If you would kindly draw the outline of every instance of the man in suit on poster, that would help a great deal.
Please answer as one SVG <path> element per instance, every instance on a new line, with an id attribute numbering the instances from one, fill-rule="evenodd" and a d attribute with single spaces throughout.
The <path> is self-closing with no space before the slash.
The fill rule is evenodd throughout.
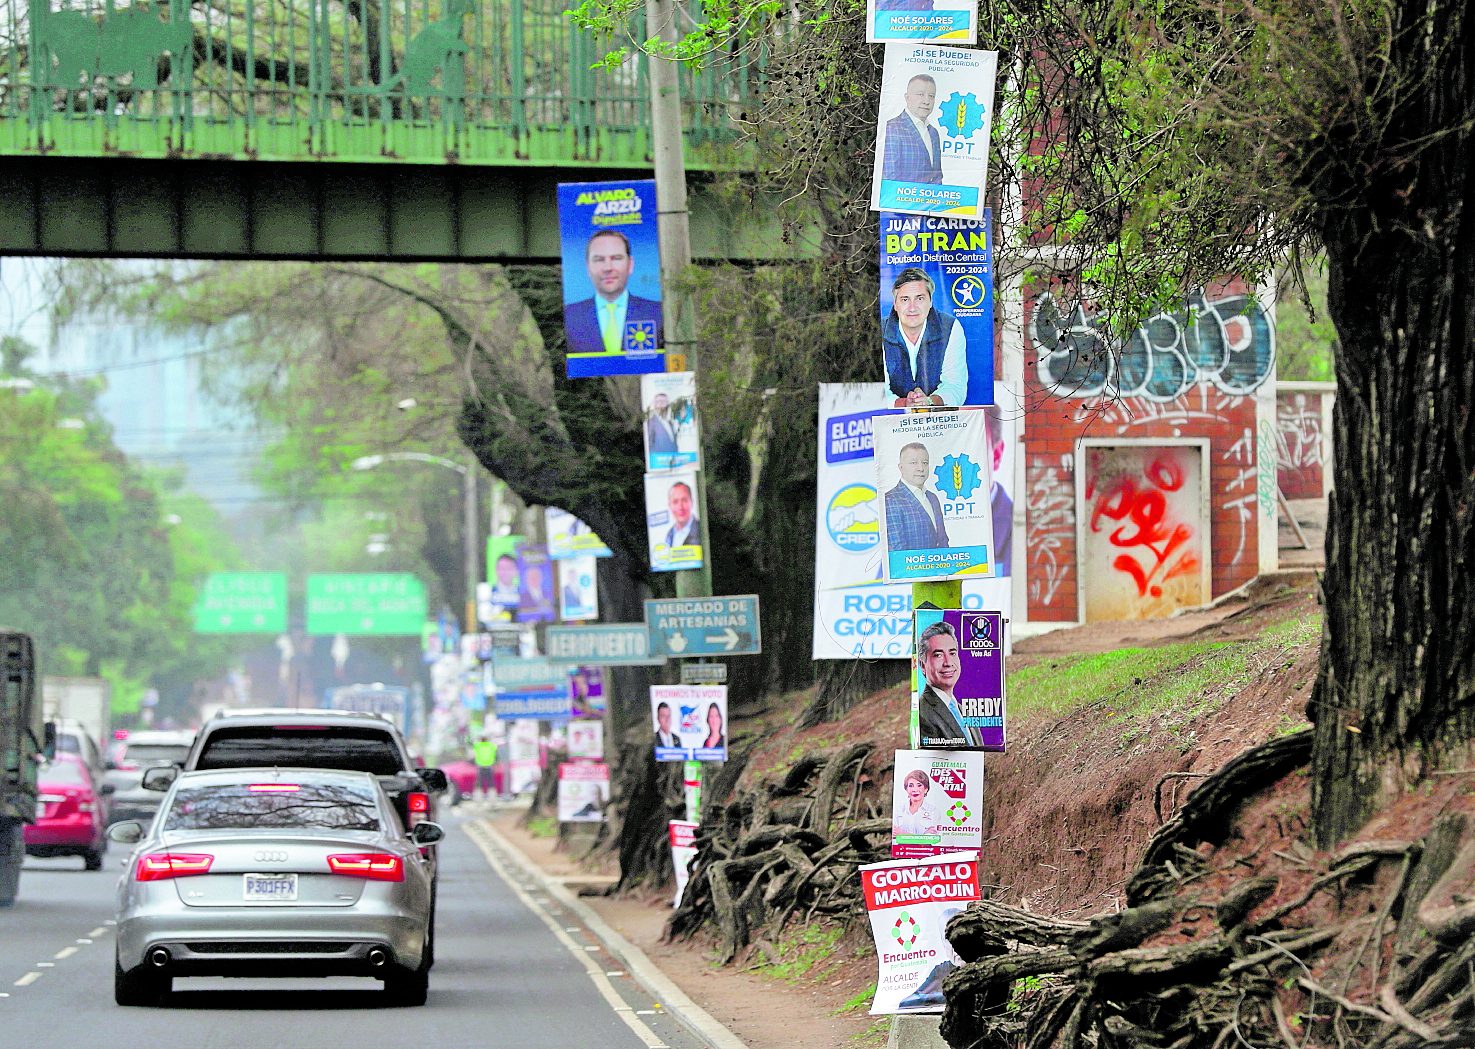
<path id="1" fill-rule="evenodd" d="M 629 239 L 618 230 L 599 230 L 590 237 L 586 247 L 586 266 L 596 294 L 589 299 L 568 303 L 564 308 L 566 337 L 569 353 L 617 355 L 638 350 L 655 352 L 663 343 L 661 303 L 630 294 L 627 287 L 635 265 Z M 642 344 L 635 346 L 626 346 L 631 339 Z"/>
<path id="2" fill-rule="evenodd" d="M 940 184 L 943 179 L 941 164 L 941 139 L 938 129 L 928 121 L 936 106 L 937 84 L 930 75 L 920 74 L 909 79 L 904 97 L 904 111 L 886 122 L 881 172 L 882 180 L 929 184 Z"/>
<path id="3" fill-rule="evenodd" d="M 671 457 L 677 454 L 678 446 L 673 423 L 669 415 L 669 399 L 665 393 L 658 393 L 654 396 L 647 424 L 648 448 L 652 470 L 669 466 Z"/>
<path id="4" fill-rule="evenodd" d="M 918 659 L 926 684 L 919 697 L 919 744 L 922 749 L 939 746 L 966 747 L 971 748 L 981 746 L 981 731 L 964 727 L 953 693 L 961 673 L 961 661 L 957 636 L 952 625 L 943 620 L 926 627 L 918 639 Z"/>
<path id="5" fill-rule="evenodd" d="M 929 453 L 924 445 L 914 442 L 906 445 L 900 451 L 898 466 L 900 477 L 899 483 L 885 494 L 885 508 L 888 551 L 946 548 L 950 546 L 939 499 L 935 493 L 925 488 L 930 466 Z"/>

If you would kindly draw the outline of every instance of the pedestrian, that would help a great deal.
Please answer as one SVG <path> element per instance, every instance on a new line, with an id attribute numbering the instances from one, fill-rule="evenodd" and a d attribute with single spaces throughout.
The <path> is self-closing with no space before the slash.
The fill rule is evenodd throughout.
<path id="1" fill-rule="evenodd" d="M 481 739 L 473 743 L 473 761 L 477 768 L 477 776 L 476 791 L 483 800 L 491 797 L 494 791 L 494 768 L 497 758 L 497 744 L 489 739 Z"/>

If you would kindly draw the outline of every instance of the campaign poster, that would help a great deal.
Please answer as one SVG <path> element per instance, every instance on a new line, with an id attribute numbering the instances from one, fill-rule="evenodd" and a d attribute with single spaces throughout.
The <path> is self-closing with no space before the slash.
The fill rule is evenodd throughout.
<path id="1" fill-rule="evenodd" d="M 1004 751 L 1006 747 L 1005 678 L 1002 613 L 995 611 L 942 610 L 921 608 L 914 613 L 916 636 L 912 692 L 911 739 L 915 749 Z"/>
<path id="2" fill-rule="evenodd" d="M 521 571 L 518 558 L 518 548 L 527 541 L 524 536 L 511 535 L 489 537 L 487 541 L 487 558 L 489 585 L 484 588 L 479 585 L 477 591 L 478 619 L 487 624 L 514 621 L 521 599 Z"/>
<path id="3" fill-rule="evenodd" d="M 569 671 L 569 687 L 571 699 L 571 716 L 575 719 L 602 719 L 606 709 L 605 685 L 603 667 L 590 667 L 580 666 Z"/>
<path id="4" fill-rule="evenodd" d="M 986 412 L 974 410 L 879 416 L 873 421 L 875 465 L 879 498 L 883 577 L 889 582 L 913 582 L 973 576 L 992 576 L 995 559 L 992 526 L 993 454 L 988 442 Z"/>
<path id="5" fill-rule="evenodd" d="M 659 248 L 655 183 L 652 179 L 611 182 L 558 184 L 558 194 L 565 330 L 568 378 L 665 372 Z"/>
<path id="6" fill-rule="evenodd" d="M 979 751 L 896 750 L 895 754 L 892 811 L 893 831 L 891 857 L 917 859 L 971 849 L 981 849 L 985 756 Z"/>
<path id="7" fill-rule="evenodd" d="M 995 79 L 998 52 L 924 44 L 892 43 L 886 45 L 874 160 L 871 210 L 982 219 Z"/>
<path id="8" fill-rule="evenodd" d="M 574 720 L 569 723 L 567 735 L 568 743 L 568 756 L 572 759 L 585 759 L 602 760 L 604 756 L 603 737 L 603 722 L 598 720 Z"/>
<path id="9" fill-rule="evenodd" d="M 601 762 L 570 762 L 558 765 L 558 788 L 557 805 L 559 822 L 585 822 L 598 823 L 606 821 L 605 811 L 610 795 L 610 775 L 608 765 Z"/>
<path id="10" fill-rule="evenodd" d="M 612 552 L 587 524 L 568 511 L 553 507 L 545 507 L 545 520 L 549 557 L 555 560 L 580 556 L 611 557 Z"/>
<path id="11" fill-rule="evenodd" d="M 690 876 L 689 865 L 696 856 L 695 838 L 699 823 L 680 820 L 670 820 L 668 826 L 669 838 L 672 855 L 676 887 L 673 907 L 679 908 Z"/>
<path id="12" fill-rule="evenodd" d="M 696 469 L 686 468 L 663 473 L 645 475 L 645 486 L 650 564 L 653 571 L 673 571 L 702 567 L 703 557 L 700 522 L 697 516 L 696 483 Z"/>
<path id="13" fill-rule="evenodd" d="M 548 557 L 546 548 L 540 545 L 524 543 L 518 548 L 517 555 L 519 578 L 518 602 L 515 617 L 518 622 L 550 622 L 555 619 L 554 598 L 554 576 L 552 564 Z"/>
<path id="14" fill-rule="evenodd" d="M 696 379 L 694 371 L 642 375 L 641 388 L 647 470 L 652 472 L 699 465 L 699 437 L 696 407 Z"/>
<path id="15" fill-rule="evenodd" d="M 994 280 L 989 209 L 980 220 L 883 212 L 880 217 L 880 309 L 882 353 L 888 405 L 897 408 L 994 404 Z"/>
<path id="16" fill-rule="evenodd" d="M 971 46 L 977 43 L 977 5 L 950 0 L 875 0 L 867 0 L 867 43 L 883 43 L 897 41 L 932 41 Z"/>
<path id="17" fill-rule="evenodd" d="M 943 981 L 961 962 L 944 934 L 949 920 L 980 897 L 977 851 L 956 853 L 930 860 L 899 859 L 860 867 L 863 891 L 879 965 L 877 986 L 870 1013 L 876 1015 L 903 1013 L 942 1013 L 944 1005 Z"/>
<path id="18" fill-rule="evenodd" d="M 819 385 L 815 611 L 812 653 L 814 659 L 908 658 L 912 655 L 911 584 L 881 582 L 879 514 L 875 491 L 875 464 L 872 449 L 871 418 L 890 411 L 874 407 L 887 395 L 884 383 Z M 1013 385 L 999 383 L 1000 404 L 983 408 L 992 455 L 993 483 L 990 500 L 996 551 L 995 578 L 963 577 L 963 609 L 1010 609 L 1012 593 L 1009 578 L 1014 504 L 1009 490 L 1015 475 L 1016 442 L 1011 417 L 1021 402 Z"/>
<path id="19" fill-rule="evenodd" d="M 650 697 L 656 761 L 727 761 L 727 687 L 723 685 L 650 685 Z"/>
<path id="20" fill-rule="evenodd" d="M 563 559 L 552 562 L 558 567 L 559 619 L 565 622 L 597 620 L 599 616 L 596 580 L 596 558 L 591 555 Z"/>

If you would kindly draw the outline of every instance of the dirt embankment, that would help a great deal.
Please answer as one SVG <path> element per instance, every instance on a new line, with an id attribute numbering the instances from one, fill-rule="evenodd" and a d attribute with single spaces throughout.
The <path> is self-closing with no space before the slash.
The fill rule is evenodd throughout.
<path id="1" fill-rule="evenodd" d="M 1315 583 L 1309 575 L 1263 587 L 1245 600 L 1177 620 L 1093 625 L 1032 638 L 1017 644 L 1009 663 L 1009 753 L 988 758 L 982 872 L 992 897 L 1042 913 L 1074 918 L 1116 910 L 1148 838 L 1202 777 L 1250 746 L 1306 725 L 1303 710 L 1315 671 L 1320 632 Z M 658 942 L 671 898 L 665 890 L 635 898 L 597 901 L 597 906 L 697 1000 L 755 1049 L 884 1045 L 886 1023 L 865 1016 L 876 968 L 866 923 L 819 919 L 789 927 L 773 958 L 751 947 L 725 969 L 715 973 L 704 937 L 675 944 Z M 866 764 L 856 816 L 889 815 L 892 753 L 905 747 L 909 698 L 901 687 L 868 696 L 839 721 L 797 731 L 791 724 L 808 695 L 788 696 L 762 719 L 737 727 L 756 743 L 738 790 L 781 779 L 804 753 L 870 740 L 877 746 Z"/>

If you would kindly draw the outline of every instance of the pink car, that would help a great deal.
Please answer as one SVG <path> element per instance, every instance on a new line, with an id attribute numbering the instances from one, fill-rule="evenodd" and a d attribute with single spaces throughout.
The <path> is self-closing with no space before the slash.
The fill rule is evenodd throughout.
<path id="1" fill-rule="evenodd" d="M 38 773 L 38 803 L 36 823 L 24 827 L 25 853 L 39 857 L 81 855 L 87 870 L 101 870 L 106 847 L 107 797 L 114 790 L 111 786 L 94 781 L 92 772 L 83 761 L 70 753 L 58 753 L 56 759 Z"/>
<path id="2" fill-rule="evenodd" d="M 470 760 L 461 759 L 444 763 L 440 766 L 445 773 L 451 788 L 448 792 L 449 805 L 458 805 L 463 798 L 472 797 L 477 787 L 479 768 Z M 493 790 L 501 795 L 503 784 L 503 770 L 500 765 L 493 769 Z"/>

